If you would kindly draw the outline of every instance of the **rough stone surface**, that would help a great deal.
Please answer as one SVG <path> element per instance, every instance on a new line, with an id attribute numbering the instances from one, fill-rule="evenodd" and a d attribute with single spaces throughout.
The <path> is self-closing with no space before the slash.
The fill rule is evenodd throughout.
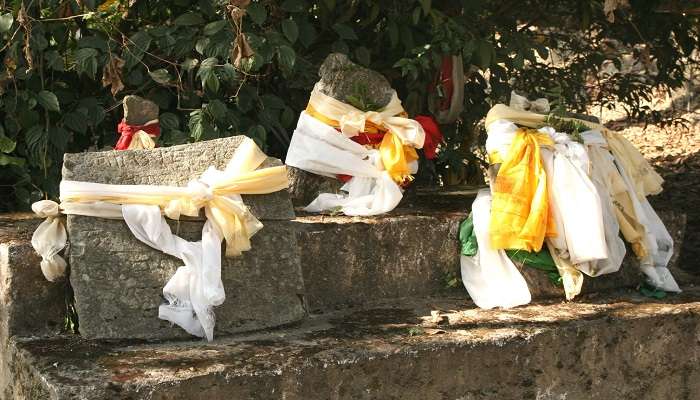
<path id="1" fill-rule="evenodd" d="M 467 212 L 428 212 L 424 209 L 419 214 L 399 209 L 390 214 L 368 218 L 340 216 L 306 216 L 297 218 L 303 270 L 307 299 L 311 311 L 315 311 L 360 304 L 379 299 L 432 295 L 446 291 L 449 276 L 459 276 L 459 247 L 457 238 L 459 223 L 467 216 Z M 464 293 L 463 288 L 456 288 L 460 292 Z"/>
<path id="2" fill-rule="evenodd" d="M 294 167 L 288 166 L 287 168 L 289 183 L 288 191 L 294 207 L 304 207 L 311 203 L 320 193 L 339 193 L 342 183 L 336 179 L 314 174 Z"/>
<path id="3" fill-rule="evenodd" d="M 429 399 L 601 399 L 700 399 L 700 348 L 697 341 L 700 328 L 700 293 L 697 289 L 659 301 L 650 300 L 629 292 L 615 292 L 605 296 L 585 297 L 574 303 L 545 303 L 508 310 L 479 310 L 464 300 L 438 299 L 376 304 L 372 307 L 316 317 L 296 328 L 220 340 L 214 343 L 190 342 L 155 344 L 127 342 L 105 343 L 69 338 L 46 340 L 17 340 L 12 349 L 19 361 L 13 367 L 18 393 L 27 393 L 27 398 L 70 399 L 101 399 L 108 398 L 141 399 L 384 399 L 420 400 Z"/>
<path id="4" fill-rule="evenodd" d="M 460 262 L 458 238 L 459 223 L 467 217 L 469 207 L 460 207 L 461 201 L 468 205 L 470 193 L 454 194 L 450 196 L 459 201 L 440 199 L 438 195 L 428 196 L 434 199 L 436 207 L 424 208 L 427 200 L 418 196 L 414 201 L 416 208 L 399 208 L 388 214 L 370 218 L 312 215 L 301 216 L 294 220 L 301 248 L 302 264 L 307 300 L 311 311 L 319 311 L 360 304 L 380 299 L 457 293 L 467 296 L 462 284 L 449 290 L 446 282 L 455 277 L 460 277 Z M 636 286 L 644 280 L 630 251 L 620 271 L 602 277 L 585 279 L 582 293 L 589 293 Z M 563 289 L 551 283 L 545 274 L 534 268 L 519 266 L 534 299 L 564 298 Z M 682 242 L 685 218 L 676 212 L 659 212 L 677 244 Z M 678 248 L 669 266 L 682 285 L 693 279 L 677 267 Z"/>
<path id="5" fill-rule="evenodd" d="M 124 112 L 124 118 L 127 123 L 131 125 L 144 125 L 149 122 L 159 118 L 159 108 L 157 104 L 152 101 L 133 95 L 124 96 L 123 104 Z"/>
<path id="6" fill-rule="evenodd" d="M 76 153 L 64 155 L 63 179 L 67 180 L 84 181 L 109 184 L 136 184 L 159 185 L 186 186 L 189 181 L 198 178 L 210 165 L 223 170 L 244 138 L 242 135 L 227 138 L 198 142 L 198 143 L 146 150 L 134 150 Z M 252 213 L 262 220 L 286 220 L 294 218 L 294 213 L 288 193 L 283 190 L 271 194 L 243 196 L 243 200 L 250 208 Z M 269 158 L 263 163 L 262 167 L 281 165 L 280 160 Z"/>
<path id="7" fill-rule="evenodd" d="M 364 99 L 366 103 L 370 103 L 381 108 L 389 103 L 393 94 L 393 90 L 388 80 L 379 73 L 356 64 L 349 60 L 347 56 L 340 53 L 331 53 L 324 61 L 319 70 L 320 79 L 318 86 L 321 92 L 338 100 L 352 104 L 353 102 L 348 96 Z"/>
<path id="8" fill-rule="evenodd" d="M 134 238 L 123 221 L 101 220 L 89 217 L 69 216 L 71 281 L 75 296 L 75 303 L 80 321 L 80 333 L 87 338 L 166 338 L 189 337 L 182 329 L 158 318 L 158 308 L 162 301 L 162 288 L 183 262 L 178 259 L 152 249 Z M 216 318 L 215 334 L 219 335 L 283 325 L 305 317 L 303 298 L 304 291 L 299 261 L 300 257 L 295 234 L 288 222 L 277 221 L 268 224 L 252 238 L 252 249 L 239 257 L 222 259 L 222 278 L 227 295 L 224 304 L 215 308 Z M 172 230 L 187 240 L 197 240 L 201 237 L 202 221 L 169 221 Z"/>
<path id="9" fill-rule="evenodd" d="M 107 221 L 88 217 L 68 216 L 67 227 L 70 242 L 69 259 L 81 334 L 86 337 L 115 338 L 167 338 L 187 335 L 178 327 L 173 327 L 157 318 L 163 287 L 182 262 L 149 247 L 135 239 L 123 221 Z M 253 238 L 252 250 L 237 258 L 225 260 L 222 265 L 223 281 L 228 294 L 226 302 L 214 310 L 217 314 L 217 329 L 220 334 L 269 327 L 296 321 L 306 314 L 299 296 L 304 293 L 295 234 L 282 221 L 295 217 L 292 205 L 286 190 L 266 195 L 243 196 L 254 215 L 265 222 L 265 228 Z M 113 184 L 149 184 L 182 186 L 201 175 L 210 165 L 223 169 L 243 139 L 239 136 L 188 145 L 146 150 L 68 154 L 64 158 L 63 179 Z M 173 230 L 189 240 L 200 240 L 203 221 L 170 221 Z M 280 165 L 279 160 L 269 158 L 262 166 Z"/>
<path id="10" fill-rule="evenodd" d="M 12 399 L 11 384 L 12 380 L 7 367 L 12 361 L 8 346 L 9 338 L 16 335 L 27 336 L 41 336 L 54 334 L 62 329 L 65 315 L 65 282 L 52 283 L 45 280 L 40 268 L 40 257 L 35 254 L 30 242 L 32 233 L 41 221 L 28 214 L 0 214 L 0 398 Z"/>

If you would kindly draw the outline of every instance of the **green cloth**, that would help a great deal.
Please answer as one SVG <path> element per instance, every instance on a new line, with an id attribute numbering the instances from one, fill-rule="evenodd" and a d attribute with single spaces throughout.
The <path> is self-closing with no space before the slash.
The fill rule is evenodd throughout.
<path id="1" fill-rule="evenodd" d="M 514 262 L 545 272 L 550 280 L 557 286 L 562 286 L 562 280 L 555 263 L 551 255 L 545 246 L 540 252 L 529 252 L 522 250 L 506 250 L 507 256 Z M 478 250 L 478 243 L 474 229 L 473 216 L 471 215 L 460 224 L 459 233 L 459 239 L 461 243 L 461 254 L 465 256 L 475 256 Z"/>
<path id="2" fill-rule="evenodd" d="M 473 218 L 471 213 L 468 218 L 463 221 L 460 225 L 459 232 L 459 239 L 461 243 L 461 254 L 465 256 L 475 256 L 478 250 L 478 245 L 475 232 L 474 231 Z"/>

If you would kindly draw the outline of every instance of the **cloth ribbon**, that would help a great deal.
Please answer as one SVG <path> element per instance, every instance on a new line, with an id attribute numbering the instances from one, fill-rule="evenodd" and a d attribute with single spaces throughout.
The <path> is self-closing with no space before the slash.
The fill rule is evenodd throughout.
<path id="1" fill-rule="evenodd" d="M 545 98 L 541 98 L 536 100 L 530 101 L 526 97 L 518 95 L 515 91 L 512 90 L 510 100 L 510 107 L 517 110 L 535 112 L 533 113 L 548 114 L 550 111 L 550 106 L 548 100 Z"/>
<path id="2" fill-rule="evenodd" d="M 311 94 L 307 108 L 307 113 L 328 125 L 338 129 L 347 137 L 351 138 L 361 136 L 365 132 L 372 134 L 384 133 L 379 149 L 385 170 L 389 172 L 390 176 L 399 184 L 411 179 L 412 168 L 410 164 L 419 158 L 415 150 L 423 147 L 425 140 L 425 133 L 421 124 L 414 120 L 405 117 L 405 112 L 396 93 L 393 93 L 389 104 L 380 111 L 361 111 L 353 106 L 326 95 L 315 87 Z"/>
<path id="3" fill-rule="evenodd" d="M 67 240 L 66 232 L 60 217 L 60 210 L 58 204 L 49 200 L 44 200 L 33 203 L 32 209 L 37 216 L 46 219 L 37 227 L 30 242 L 42 259 L 40 266 L 45 278 L 49 281 L 53 282 L 65 276 L 66 266 L 66 262 L 58 253 L 65 247 Z"/>
<path id="4" fill-rule="evenodd" d="M 498 124 L 493 124 L 488 127 L 489 139 L 506 142 L 513 138 L 492 188 L 493 194 L 489 234 L 492 247 L 496 249 L 519 249 L 529 251 L 540 251 L 545 237 L 557 235 L 550 216 L 547 179 L 540 151 L 540 146 L 553 145 L 551 138 L 546 134 L 526 129 L 517 129 L 515 133 L 499 130 Z"/>
<path id="5" fill-rule="evenodd" d="M 437 123 L 432 116 L 419 115 L 414 118 L 422 127 L 425 132 L 425 141 L 423 147 L 423 151 L 427 159 L 431 160 L 436 158 L 437 154 L 436 154 L 438 146 L 444 141 L 444 137 Z"/>
<path id="6" fill-rule="evenodd" d="M 248 209 L 240 195 L 266 194 L 285 189 L 288 185 L 285 165 L 258 169 L 267 157 L 251 139 L 245 138 L 223 171 L 211 167 L 185 187 L 138 185 L 113 185 L 73 181 L 62 181 L 60 187 L 63 213 L 108 218 L 123 218 L 135 236 L 147 245 L 179 258 L 185 263 L 171 279 L 164 289 L 164 295 L 171 304 L 161 306 L 160 317 L 179 325 L 192 334 L 212 340 L 214 324 L 212 307 L 221 304 L 225 297 L 221 280 L 221 267 L 220 248 L 222 239 L 226 241 L 226 256 L 236 256 L 251 248 L 250 239 L 263 225 Z M 48 217 L 35 233 L 32 242 L 35 249 L 43 258 L 60 267 L 57 254 L 65 245 L 65 230 L 62 224 L 57 223 L 59 206 L 51 201 L 34 205 L 37 214 Z M 181 215 L 196 217 L 202 208 L 207 219 L 203 230 L 201 242 L 189 242 L 172 234 L 161 213 L 172 219 L 179 219 Z"/>
<path id="7" fill-rule="evenodd" d="M 157 119 L 149 122 L 143 125 L 130 125 L 123 119 L 119 124 L 117 129 L 121 136 L 118 140 L 115 146 L 115 150 L 151 149 L 155 147 L 155 143 L 154 138 L 159 137 L 161 132 L 159 122 Z"/>

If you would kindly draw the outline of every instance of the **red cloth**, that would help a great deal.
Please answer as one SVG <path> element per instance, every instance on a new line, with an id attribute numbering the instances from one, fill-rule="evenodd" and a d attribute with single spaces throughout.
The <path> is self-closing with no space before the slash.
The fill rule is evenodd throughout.
<path id="1" fill-rule="evenodd" d="M 426 134 L 423 148 L 426 159 L 432 159 L 436 158 L 436 150 L 440 143 L 442 143 L 444 139 L 439 127 L 434 118 L 430 116 L 418 115 L 414 119 L 421 124 Z"/>
<path id="2" fill-rule="evenodd" d="M 159 122 L 157 122 L 145 125 L 129 125 L 123 119 L 119 124 L 117 129 L 121 136 L 118 140 L 115 146 L 115 150 L 127 150 L 131 143 L 134 134 L 137 132 L 142 130 L 152 137 L 157 137 L 161 134 Z"/>

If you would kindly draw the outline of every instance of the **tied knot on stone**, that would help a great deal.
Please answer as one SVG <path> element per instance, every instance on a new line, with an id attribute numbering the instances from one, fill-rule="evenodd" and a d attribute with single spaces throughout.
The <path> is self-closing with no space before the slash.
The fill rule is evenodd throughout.
<path id="1" fill-rule="evenodd" d="M 122 120 L 119 124 L 117 129 L 120 136 L 119 140 L 115 146 L 115 150 L 151 149 L 155 148 L 155 143 L 154 138 L 159 137 L 161 132 L 159 121 L 160 120 L 156 119 L 141 125 L 132 125 L 127 123 L 126 120 Z"/>
<path id="2" fill-rule="evenodd" d="M 65 276 L 65 273 L 67 265 L 64 259 L 58 254 L 65 246 L 67 239 L 66 231 L 60 218 L 60 209 L 58 203 L 48 200 L 44 200 L 36 202 L 32 206 L 32 210 L 40 217 L 45 219 L 39 226 L 33 234 L 31 243 L 37 252 L 43 258 L 40 264 L 42 272 L 47 280 L 53 282 Z M 48 237 L 51 240 L 41 240 Z"/>
<path id="3" fill-rule="evenodd" d="M 534 100 L 528 100 L 526 97 L 518 95 L 515 91 L 511 91 L 510 107 L 517 110 L 522 111 L 530 111 L 535 113 L 544 114 L 548 114 L 550 111 L 550 106 L 548 101 L 546 98 L 542 98 Z"/>

